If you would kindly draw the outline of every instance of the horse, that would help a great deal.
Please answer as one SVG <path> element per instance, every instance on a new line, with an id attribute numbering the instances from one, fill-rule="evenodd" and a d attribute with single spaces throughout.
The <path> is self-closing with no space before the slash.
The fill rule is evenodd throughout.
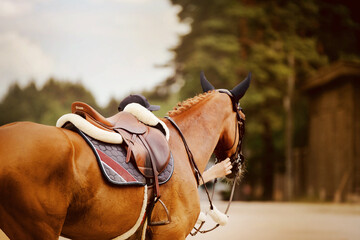
<path id="1" fill-rule="evenodd" d="M 133 227 L 139 217 L 146 192 L 143 187 L 117 187 L 106 182 L 101 174 L 93 152 L 81 136 L 75 132 L 66 129 L 29 122 L 15 122 L 0 127 L 0 227 L 10 239 L 19 240 L 27 239 L 46 240 L 57 239 L 62 236 L 76 240 L 86 239 L 88 240 L 113 239 L 125 233 Z M 203 172 L 213 152 L 222 160 L 235 154 L 238 149 L 238 142 L 242 140 L 242 136 L 238 134 L 239 116 L 245 117 L 242 111 L 236 107 L 239 100 L 245 93 L 250 83 L 249 76 L 232 90 L 216 90 L 203 75 L 201 79 L 204 93 L 184 101 L 168 114 L 181 130 L 200 172 Z M 169 144 L 174 160 L 174 171 L 170 180 L 165 184 L 160 186 L 162 200 L 167 206 L 171 219 L 170 224 L 159 226 L 148 226 L 128 238 L 140 240 L 142 231 L 146 233 L 146 239 L 185 239 L 194 227 L 200 212 L 200 206 L 197 181 L 180 134 L 168 119 L 162 119 L 168 127 L 170 132 Z M 162 210 L 155 207 L 151 219 L 160 220 L 166 216 Z"/>

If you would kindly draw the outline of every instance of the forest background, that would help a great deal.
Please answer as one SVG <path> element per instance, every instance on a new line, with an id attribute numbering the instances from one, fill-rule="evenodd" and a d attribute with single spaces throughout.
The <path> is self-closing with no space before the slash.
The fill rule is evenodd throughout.
<path id="1" fill-rule="evenodd" d="M 174 51 L 174 59 L 164 64 L 173 68 L 175 73 L 149 91 L 141 92 L 154 104 L 161 105 L 161 110 L 155 114 L 162 118 L 177 102 L 201 93 L 199 74 L 202 69 L 215 87 L 230 89 L 242 80 L 250 70 L 253 74 L 253 80 L 250 89 L 241 101 L 241 105 L 247 116 L 247 133 L 244 146 L 247 159 L 247 172 L 236 196 L 237 199 L 258 200 L 272 200 L 274 196 L 274 176 L 286 173 L 288 148 L 301 148 L 307 145 L 308 101 L 307 96 L 300 89 L 302 84 L 321 68 L 339 61 L 360 62 L 360 18 L 357 1 L 322 0 L 284 1 L 278 0 L 210 0 L 204 1 L 182 0 L 170 0 L 172 4 L 181 6 L 178 16 L 179 20 L 190 25 L 192 31 L 180 37 L 179 44 L 169 51 Z M 22 88 L 16 83 L 10 87 L 0 103 L 0 125 L 15 121 L 31 121 L 51 125 L 62 115 L 69 112 L 73 101 L 82 101 L 91 105 L 106 117 L 116 113 L 120 98 L 112 98 L 105 107 L 99 106 L 93 95 L 81 82 L 75 83 L 61 79 L 51 78 L 39 89 L 34 81 Z M 296 196 L 305 200 L 307 196 Z"/>

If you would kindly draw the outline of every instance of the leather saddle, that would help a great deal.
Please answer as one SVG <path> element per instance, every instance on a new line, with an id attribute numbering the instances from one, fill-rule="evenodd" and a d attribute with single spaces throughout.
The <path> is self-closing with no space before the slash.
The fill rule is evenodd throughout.
<path id="1" fill-rule="evenodd" d="M 141 122 L 129 112 L 120 112 L 109 118 L 104 117 L 90 106 L 85 103 L 79 102 L 74 102 L 72 105 L 72 113 L 80 115 L 93 125 L 99 128 L 107 131 L 119 133 L 122 137 L 124 141 L 123 143 L 127 151 L 126 161 L 128 164 L 131 160 L 133 163 L 145 178 L 153 179 L 155 188 L 155 197 L 159 198 L 160 196 L 158 176 L 166 167 L 170 159 L 170 150 L 165 136 L 160 130 L 146 125 Z"/>
<path id="2" fill-rule="evenodd" d="M 93 108 L 89 105 L 85 103 L 81 102 L 73 102 L 71 106 L 71 109 L 72 113 L 77 114 L 81 116 L 87 120 L 89 122 L 95 126 L 103 130 L 114 132 L 114 128 L 117 121 L 116 120 L 117 116 L 119 113 L 109 118 L 106 118 L 99 113 Z"/>

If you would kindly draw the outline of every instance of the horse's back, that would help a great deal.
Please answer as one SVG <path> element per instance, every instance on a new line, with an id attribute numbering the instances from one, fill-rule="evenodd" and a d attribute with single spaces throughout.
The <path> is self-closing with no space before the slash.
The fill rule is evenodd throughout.
<path id="1" fill-rule="evenodd" d="M 138 220 L 142 218 L 141 212 L 143 203 L 147 201 L 143 187 L 116 187 L 105 182 L 92 151 L 80 135 L 68 130 L 27 122 L 17 122 L 0 127 L 0 228 L 12 239 L 57 239 L 61 232 L 73 239 L 110 239 L 122 234 L 132 228 Z M 168 231 L 153 231 L 154 239 L 167 239 L 167 232 L 182 239 L 189 226 L 183 226 L 187 216 L 194 215 L 186 208 L 193 209 L 192 205 L 198 205 L 196 189 L 196 183 L 192 188 L 194 192 L 189 193 L 189 188 L 183 189 L 184 179 L 176 172 L 182 169 L 178 161 L 178 169 L 168 183 L 161 186 L 162 198 L 172 215 L 172 223 L 167 226 L 162 226 Z M 156 208 L 154 214 L 155 220 L 164 220 L 163 210 Z M 187 196 L 181 201 L 177 201 L 179 196 Z M 173 155 L 178 155 L 176 150 Z"/>
<path id="2" fill-rule="evenodd" d="M 66 135 L 62 130 L 52 126 L 48 126 L 29 122 L 17 122 L 0 127 L 0 154 L 1 158 L 0 163 L 0 172 L 8 172 L 15 171 L 18 173 L 25 173 L 23 177 L 36 177 L 38 179 L 44 176 L 44 170 L 58 169 L 59 165 L 67 164 L 63 159 L 71 159 L 72 151 L 71 143 Z M 63 178 L 61 171 L 51 173 L 53 177 Z"/>
<path id="3" fill-rule="evenodd" d="M 0 196 L 0 226 L 11 239 L 51 239 L 60 233 L 62 224 L 66 216 L 66 210 L 70 201 L 71 195 L 70 187 L 73 176 L 71 159 L 73 154 L 71 143 L 62 130 L 55 127 L 48 126 L 27 122 L 17 122 L 0 127 Z"/>

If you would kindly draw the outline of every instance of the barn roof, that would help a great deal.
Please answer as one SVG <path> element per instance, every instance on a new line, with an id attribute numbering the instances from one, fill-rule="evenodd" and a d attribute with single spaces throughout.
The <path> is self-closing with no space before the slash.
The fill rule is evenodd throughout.
<path id="1" fill-rule="evenodd" d="M 339 61 L 321 69 L 312 77 L 305 81 L 305 82 L 302 87 L 302 90 L 311 90 L 315 88 L 327 85 L 332 82 L 338 80 L 342 77 L 351 76 L 359 76 L 360 78 L 360 63 Z"/>

